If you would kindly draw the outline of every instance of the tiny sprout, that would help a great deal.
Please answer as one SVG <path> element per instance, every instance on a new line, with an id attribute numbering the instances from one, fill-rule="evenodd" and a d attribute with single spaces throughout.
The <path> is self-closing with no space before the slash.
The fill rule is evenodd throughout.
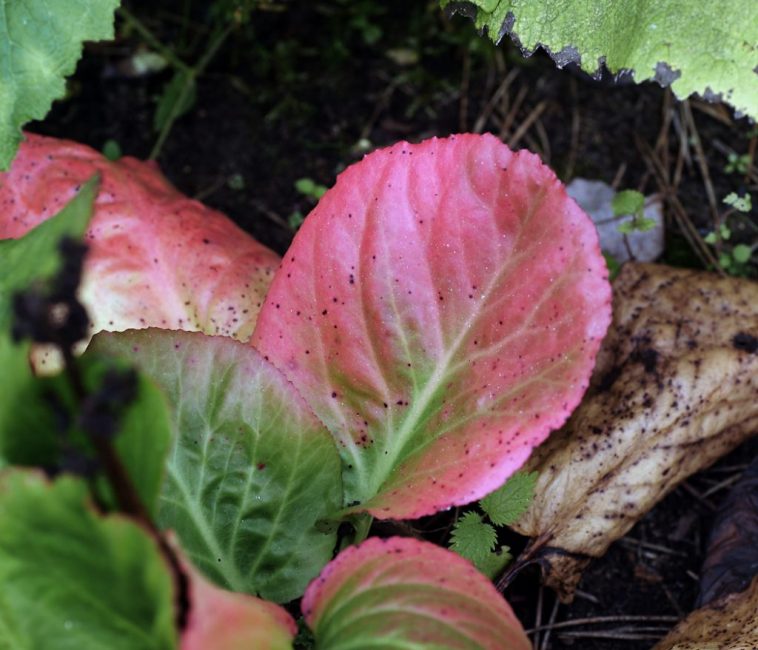
<path id="1" fill-rule="evenodd" d="M 735 261 L 740 264 L 746 264 L 750 259 L 752 255 L 752 248 L 746 244 L 738 244 L 733 248 L 732 252 L 732 256 Z"/>
<path id="2" fill-rule="evenodd" d="M 723 199 L 723 203 L 732 207 L 739 212 L 748 213 L 752 208 L 752 202 L 750 193 L 740 197 L 736 192 L 731 192 Z"/>
<path id="3" fill-rule="evenodd" d="M 735 153 L 730 153 L 728 156 L 728 161 L 724 168 L 725 173 L 729 173 L 746 174 L 750 168 L 751 158 L 749 154 L 745 154 L 739 155 Z"/>
<path id="4" fill-rule="evenodd" d="M 318 184 L 309 178 L 303 178 L 296 181 L 294 185 L 297 192 L 308 198 L 318 201 L 326 192 L 328 188 L 320 184 Z"/>
<path id="5" fill-rule="evenodd" d="M 620 192 L 613 198 L 612 207 L 614 217 L 619 217 L 631 215 L 633 219 L 619 223 L 618 231 L 624 234 L 630 234 L 634 231 L 646 232 L 652 229 L 656 226 L 656 222 L 652 219 L 644 217 L 644 209 L 645 197 L 640 192 L 633 190 L 625 190 Z"/>
<path id="6" fill-rule="evenodd" d="M 227 186 L 231 189 L 237 191 L 243 190 L 245 187 L 245 180 L 243 176 L 239 173 L 235 173 L 230 176 L 227 180 Z"/>

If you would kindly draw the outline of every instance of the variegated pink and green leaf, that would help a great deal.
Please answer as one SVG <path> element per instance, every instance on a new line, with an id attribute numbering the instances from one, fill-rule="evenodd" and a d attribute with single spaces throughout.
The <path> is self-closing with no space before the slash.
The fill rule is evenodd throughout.
<path id="1" fill-rule="evenodd" d="M 538 157 L 525 151 L 514 153 L 493 136 L 464 135 L 412 144 L 402 143 L 372 154 L 346 170 L 305 221 L 272 284 L 251 342 L 290 378 L 334 436 L 342 455 L 346 504 L 384 518 L 414 518 L 480 498 L 500 486 L 525 461 L 533 447 L 564 422 L 584 393 L 599 345 L 610 319 L 610 289 L 594 226 Z"/>
<path id="2" fill-rule="evenodd" d="M 356 547 L 350 547 L 329 564 L 308 588 L 302 602 L 305 620 L 314 632 L 318 647 L 339 650 L 351 648 L 408 648 L 444 650 L 529 650 L 532 646 L 510 607 L 489 581 L 466 560 L 433 544 L 408 538 L 372 538 Z"/>
<path id="3" fill-rule="evenodd" d="M 191 562 L 214 582 L 234 591 L 255 594 L 277 602 L 286 602 L 301 596 L 309 582 L 331 558 L 336 544 L 336 524 L 331 523 L 342 504 L 340 462 L 332 438 L 288 380 L 251 347 L 229 338 L 151 328 L 117 333 L 101 333 L 94 338 L 87 353 L 115 354 L 139 368 L 165 392 L 173 413 L 174 436 L 166 467 L 166 475 L 158 502 L 157 519 L 161 527 L 174 530 Z"/>
<path id="4" fill-rule="evenodd" d="M 190 607 L 187 626 L 182 632 L 180 646 L 181 650 L 290 650 L 298 627 L 295 621 L 282 607 L 249 595 L 231 592 L 217 587 L 206 580 L 196 571 L 190 567 L 184 567 L 190 579 Z"/>
<path id="5" fill-rule="evenodd" d="M 102 179 L 86 241 L 91 245 L 80 294 L 92 320 L 92 331 L 114 331 L 151 326 L 219 334 L 245 340 L 249 338 L 270 281 L 279 262 L 278 256 L 242 231 L 224 215 L 182 195 L 163 177 L 156 165 L 127 157 L 113 163 L 86 145 L 27 134 L 9 171 L 0 175 L 0 239 L 17 238 L 57 213 L 96 172 Z"/>

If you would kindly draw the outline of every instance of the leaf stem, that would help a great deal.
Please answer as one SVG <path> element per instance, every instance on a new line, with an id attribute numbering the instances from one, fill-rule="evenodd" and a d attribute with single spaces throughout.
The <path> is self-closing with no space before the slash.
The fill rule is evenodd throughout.
<path id="1" fill-rule="evenodd" d="M 178 629 L 182 630 L 186 627 L 190 604 L 189 599 L 189 582 L 176 554 L 150 516 L 141 499 L 129 475 L 109 439 L 93 431 L 85 431 L 94 448 L 103 470 L 113 489 L 121 511 L 132 517 L 148 531 L 154 539 L 169 566 L 174 580 L 177 600 L 176 621 Z M 65 373 L 72 386 L 77 401 L 81 406 L 88 397 L 87 391 L 70 347 L 64 345 L 60 347 L 63 356 Z"/>
<path id="2" fill-rule="evenodd" d="M 158 157 L 165 142 L 189 94 L 197 79 L 205 70 L 236 25 L 235 23 L 229 23 L 223 30 L 219 32 L 197 64 L 193 67 L 189 67 L 182 63 L 180 70 L 185 72 L 184 82 L 181 89 L 172 106 L 168 116 L 150 153 L 149 160 L 154 160 Z"/>

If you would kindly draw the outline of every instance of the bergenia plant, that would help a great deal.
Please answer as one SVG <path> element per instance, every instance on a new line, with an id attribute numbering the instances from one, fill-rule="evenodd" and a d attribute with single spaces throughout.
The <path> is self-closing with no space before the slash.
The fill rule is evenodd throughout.
<path id="1" fill-rule="evenodd" d="M 512 152 L 493 136 L 462 135 L 379 150 L 346 170 L 307 218 L 276 273 L 248 343 L 210 334 L 245 336 L 229 324 L 217 330 L 219 311 L 203 326 L 193 306 L 222 305 L 231 313 L 250 296 L 250 278 L 265 278 L 271 253 L 248 258 L 239 253 L 243 237 L 221 222 L 153 218 L 149 199 L 122 226 L 108 197 L 119 194 L 118 182 L 133 182 L 138 163 L 95 165 L 105 183 L 89 233 L 93 252 L 84 272 L 93 286 L 103 287 L 102 298 L 89 302 L 97 329 L 114 330 L 152 325 L 152 329 L 98 335 L 83 358 L 117 354 L 141 370 L 164 391 L 172 416 L 172 441 L 155 510 L 158 527 L 175 530 L 181 550 L 204 575 L 221 587 L 286 603 L 305 594 L 303 611 L 320 647 L 359 647 L 394 642 L 427 647 L 529 648 L 528 641 L 510 609 L 482 574 L 452 552 L 412 539 L 368 540 L 371 518 L 414 518 L 480 499 L 500 486 L 580 401 L 610 317 L 610 290 L 594 227 L 536 155 Z M 36 158 L 27 156 L 24 173 L 4 177 L 2 193 L 13 179 L 15 201 L 26 195 Z M 214 628 L 226 608 L 201 613 L 190 604 L 190 630 Z M 269 620 L 280 647 L 287 647 L 291 624 L 284 615 Z M 356 528 L 341 544 L 360 543 L 332 559 L 338 540 L 337 527 L 347 520 Z M 129 248 L 140 252 L 126 274 L 122 254 L 110 265 L 108 255 Z M 158 322 L 142 296 L 164 296 Z M 39 206 L 27 228 L 50 215 L 29 197 L 24 203 Z M 70 146 L 37 139 L 35 156 L 45 156 L 44 147 Z M 183 200 L 174 194 L 160 204 L 163 215 Z M 145 176 L 139 182 L 167 193 L 165 183 Z M 112 232 L 123 229 L 118 247 L 105 245 Z"/>

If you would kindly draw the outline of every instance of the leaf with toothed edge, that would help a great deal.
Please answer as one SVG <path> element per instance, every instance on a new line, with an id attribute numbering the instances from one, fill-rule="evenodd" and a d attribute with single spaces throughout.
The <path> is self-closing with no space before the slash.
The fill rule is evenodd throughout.
<path id="1" fill-rule="evenodd" d="M 306 623 L 313 629 L 318 647 L 331 649 L 372 647 L 432 649 L 527 650 L 532 646 L 510 607 L 490 582 L 466 560 L 433 544 L 409 538 L 372 538 L 356 547 L 351 547 L 336 557 L 308 587 L 301 604 Z"/>
<path id="2" fill-rule="evenodd" d="M 478 28 L 485 30 L 496 43 L 507 33 L 529 54 L 539 46 L 545 48 L 559 67 L 575 61 L 587 72 L 594 74 L 604 65 L 613 73 L 632 71 L 637 82 L 654 79 L 664 86 L 669 86 L 681 100 L 696 92 L 709 100 L 725 100 L 737 110 L 758 119 L 758 22 L 755 18 L 754 0 L 725 0 L 721 2 L 693 2 L 689 0 L 659 0 L 652 2 L 637 0 L 482 0 L 440 0 L 441 6 L 453 12 L 459 11 L 473 17 Z"/>
<path id="3" fill-rule="evenodd" d="M 134 364 L 164 390 L 172 407 L 175 431 L 158 508 L 158 524 L 175 531 L 190 560 L 211 580 L 231 590 L 259 595 L 283 603 L 301 596 L 307 584 L 330 559 L 336 544 L 336 526 L 323 525 L 341 508 L 341 485 L 339 459 L 331 437 L 287 379 L 251 347 L 228 338 L 185 332 L 150 329 L 96 335 L 90 349 L 96 353 L 112 353 Z"/>
<path id="4" fill-rule="evenodd" d="M 67 0 L 63 2 L 51 2 L 47 0 L 1 0 L 0 5 L 0 62 L 0 86 L 3 90 L 0 100 L 0 169 L 7 169 L 21 140 L 21 127 L 28 121 L 44 118 L 54 100 L 64 97 L 66 89 L 64 77 L 74 72 L 78 60 L 81 56 L 83 41 L 113 38 L 114 12 L 120 0 Z"/>
<path id="5" fill-rule="evenodd" d="M 305 221 L 272 284 L 251 342 L 289 377 L 336 439 L 342 456 L 345 504 L 383 518 L 414 518 L 478 499 L 500 486 L 529 456 L 531 449 L 565 421 L 582 396 L 610 316 L 610 290 L 593 223 L 570 199 L 554 174 L 529 152 L 514 153 L 493 136 L 463 135 L 412 145 L 404 142 L 372 154 L 346 170 Z"/>

